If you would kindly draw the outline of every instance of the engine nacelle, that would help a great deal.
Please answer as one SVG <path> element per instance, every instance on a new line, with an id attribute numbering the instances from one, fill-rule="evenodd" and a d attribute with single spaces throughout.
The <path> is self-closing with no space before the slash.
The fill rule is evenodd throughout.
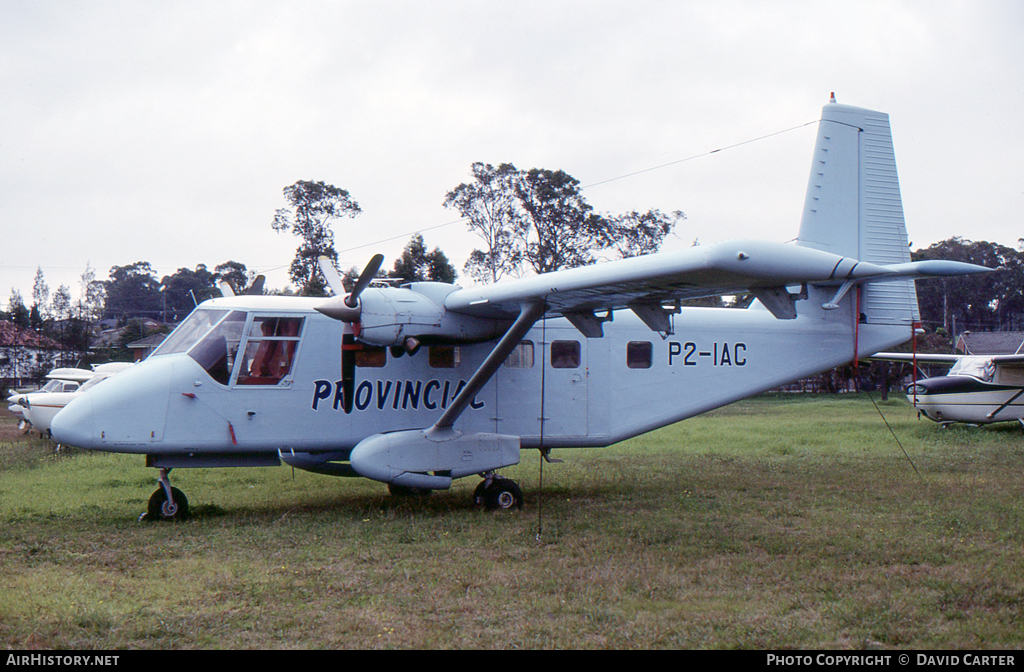
<path id="1" fill-rule="evenodd" d="M 371 345 L 386 346 L 403 345 L 410 336 L 424 343 L 439 342 L 483 342 L 503 335 L 507 323 L 448 312 L 444 307 L 444 298 L 459 287 L 447 283 L 419 282 L 396 288 L 368 288 L 359 297 L 360 307 L 358 340 Z"/>
<path id="2" fill-rule="evenodd" d="M 373 435 L 359 442 L 352 451 L 349 458 L 352 468 L 361 476 L 375 480 L 410 487 L 428 489 L 448 489 L 453 479 L 482 473 L 517 464 L 520 458 L 520 440 L 517 436 L 483 433 L 465 433 L 449 431 L 432 436 L 425 430 L 407 430 Z"/>

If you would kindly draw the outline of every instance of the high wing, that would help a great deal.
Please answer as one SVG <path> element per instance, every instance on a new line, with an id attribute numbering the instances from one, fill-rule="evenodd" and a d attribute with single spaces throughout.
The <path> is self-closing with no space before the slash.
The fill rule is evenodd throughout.
<path id="1" fill-rule="evenodd" d="M 752 292 L 779 318 L 792 319 L 796 315 L 785 303 L 774 300 L 784 295 L 786 285 L 810 284 L 839 287 L 836 296 L 824 307 L 829 308 L 852 286 L 866 282 L 987 272 L 988 268 L 960 262 L 934 260 L 883 265 L 858 260 L 802 246 L 765 241 L 740 241 L 616 261 L 484 286 L 456 290 L 446 297 L 445 308 L 453 312 L 494 319 L 515 318 L 524 303 L 543 302 L 549 315 L 562 315 L 574 321 L 592 319 L 594 311 L 633 308 L 643 319 L 650 309 L 675 300 Z"/>
<path id="2" fill-rule="evenodd" d="M 1004 355 L 958 355 L 954 354 L 902 353 L 880 352 L 870 356 L 870 360 L 888 361 L 938 363 L 953 364 L 964 358 L 986 359 L 998 365 L 1010 365 L 1019 364 L 1024 365 L 1024 354 Z"/>

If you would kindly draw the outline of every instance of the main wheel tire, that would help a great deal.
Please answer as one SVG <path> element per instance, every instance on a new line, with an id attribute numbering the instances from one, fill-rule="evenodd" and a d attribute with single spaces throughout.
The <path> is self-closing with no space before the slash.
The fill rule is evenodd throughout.
<path id="1" fill-rule="evenodd" d="M 179 521 L 187 519 L 189 514 L 188 500 L 182 491 L 175 487 L 171 488 L 172 499 L 169 501 L 163 487 L 158 487 L 149 500 L 146 520 L 151 521 L 162 520 Z"/>
<path id="2" fill-rule="evenodd" d="M 489 510 L 503 510 L 522 509 L 524 498 L 521 488 L 514 480 L 506 479 L 495 479 L 488 488 L 483 489 L 484 506 Z"/>

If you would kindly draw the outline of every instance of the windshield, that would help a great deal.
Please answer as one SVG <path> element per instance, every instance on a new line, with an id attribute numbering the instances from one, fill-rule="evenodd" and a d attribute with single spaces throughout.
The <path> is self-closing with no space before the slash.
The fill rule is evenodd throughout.
<path id="1" fill-rule="evenodd" d="M 239 311 L 234 311 L 229 314 L 204 336 L 201 341 L 189 350 L 188 354 L 198 363 L 219 383 L 227 385 L 234 365 L 235 356 L 238 350 L 247 316 L 245 312 Z"/>
<path id="2" fill-rule="evenodd" d="M 152 356 L 184 352 L 194 345 L 222 318 L 227 314 L 228 310 L 215 310 L 197 309 L 171 333 L 153 353 Z"/>
<path id="3" fill-rule="evenodd" d="M 51 380 L 42 387 L 37 390 L 37 392 L 43 392 L 48 393 L 57 391 L 61 386 L 61 381 L 57 380 Z"/>
<path id="4" fill-rule="evenodd" d="M 963 357 L 955 363 L 948 373 L 951 376 L 970 376 L 983 381 L 991 381 L 993 377 L 995 367 L 991 359 L 984 357 Z"/>

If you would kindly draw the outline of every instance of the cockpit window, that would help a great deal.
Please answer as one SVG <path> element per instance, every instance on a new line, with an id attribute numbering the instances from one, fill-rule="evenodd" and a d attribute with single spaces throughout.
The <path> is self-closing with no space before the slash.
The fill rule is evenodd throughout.
<path id="1" fill-rule="evenodd" d="M 49 381 L 37 391 L 46 393 L 57 392 L 62 385 L 61 381 L 56 379 Z"/>
<path id="2" fill-rule="evenodd" d="M 170 334 L 154 352 L 152 356 L 184 352 L 197 343 L 210 329 L 214 325 L 227 314 L 228 310 L 213 310 L 197 309 Z"/>
<path id="3" fill-rule="evenodd" d="M 970 376 L 986 382 L 991 382 L 994 374 L 995 366 L 991 359 L 983 357 L 961 357 L 953 366 L 947 374 L 951 376 L 959 375 L 964 376 Z"/>
<path id="4" fill-rule="evenodd" d="M 204 336 L 200 342 L 188 350 L 188 354 L 198 363 L 219 383 L 227 385 L 229 381 L 234 363 L 235 356 L 238 350 L 244 325 L 247 317 L 245 312 L 234 311 L 229 314 Z"/>
<path id="5" fill-rule="evenodd" d="M 291 371 L 304 320 L 300 317 L 285 317 L 255 316 L 249 329 L 246 346 L 237 381 L 238 385 L 278 385 Z"/>

